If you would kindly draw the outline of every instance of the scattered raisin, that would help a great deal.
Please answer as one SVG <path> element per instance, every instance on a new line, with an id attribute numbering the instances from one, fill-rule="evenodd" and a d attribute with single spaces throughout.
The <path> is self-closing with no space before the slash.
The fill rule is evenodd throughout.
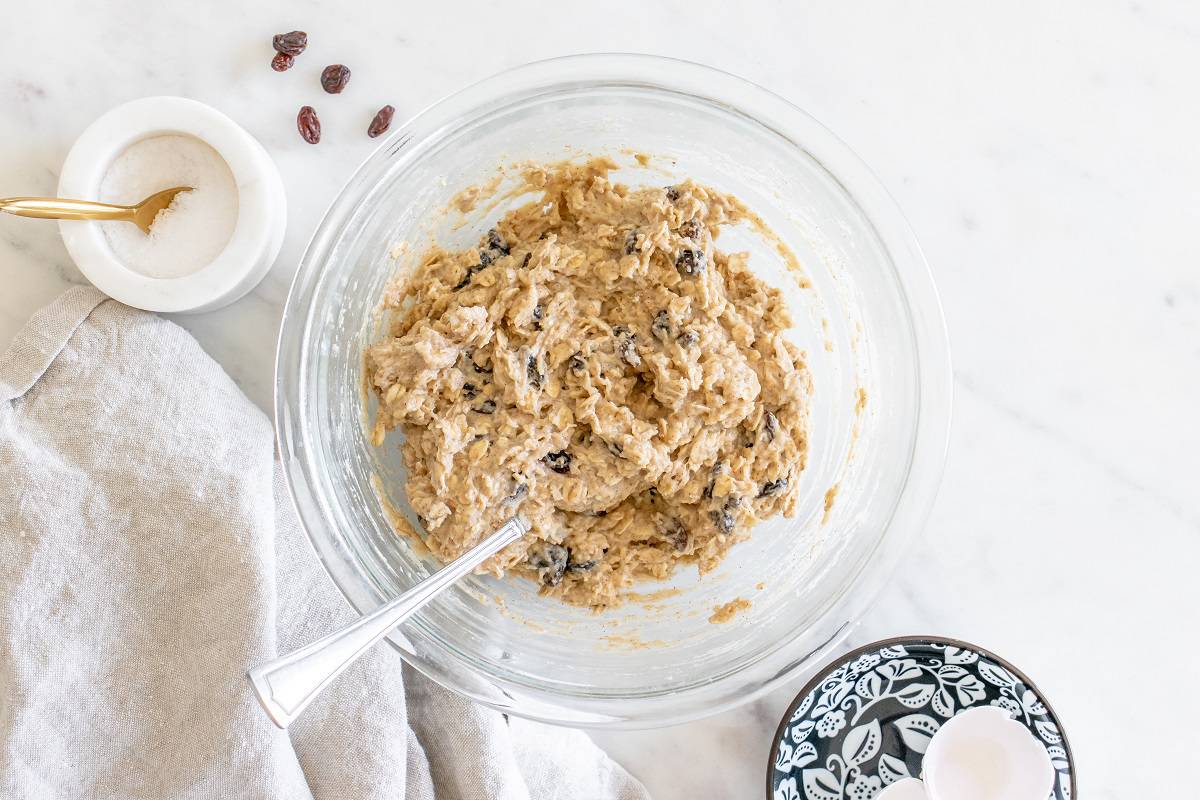
<path id="1" fill-rule="evenodd" d="M 277 72 L 282 72 L 291 68 L 294 63 L 294 56 L 281 52 L 275 55 L 271 62 L 271 68 Z"/>
<path id="2" fill-rule="evenodd" d="M 736 522 L 734 515 L 729 510 L 722 510 L 718 511 L 711 511 L 709 515 L 714 525 L 721 534 L 729 535 L 733 530 Z"/>
<path id="3" fill-rule="evenodd" d="M 388 130 L 392 121 L 395 111 L 394 107 L 390 105 L 384 105 L 376 114 L 372 120 L 368 128 L 368 136 L 371 138 L 376 138 Z"/>
<path id="4" fill-rule="evenodd" d="M 686 348 L 694 346 L 699 340 L 699 333 L 689 330 L 681 333 L 677 338 L 677 340 L 681 346 Z"/>
<path id="5" fill-rule="evenodd" d="M 771 411 L 766 411 L 764 415 L 763 430 L 764 437 L 768 443 L 773 441 L 779 429 L 779 423 L 777 418 Z"/>
<path id="6" fill-rule="evenodd" d="M 475 372 L 481 374 L 490 375 L 494 373 L 494 369 L 489 367 L 483 367 L 474 362 L 472 358 L 472 366 Z"/>
<path id="7" fill-rule="evenodd" d="M 453 288 L 456 291 L 466 287 L 470 282 L 475 271 L 475 267 L 468 267 L 463 277 Z"/>
<path id="8" fill-rule="evenodd" d="M 518 501 L 525 497 L 528 492 L 528 488 L 526 484 L 521 482 L 516 482 L 512 493 L 504 499 L 506 503 L 513 503 Z"/>
<path id="9" fill-rule="evenodd" d="M 626 326 L 618 326 L 613 329 L 613 333 L 617 336 L 617 353 L 620 358 L 628 364 L 634 367 L 640 366 L 642 362 L 641 358 L 636 348 L 636 335 L 632 333 Z"/>
<path id="10" fill-rule="evenodd" d="M 665 189 L 666 197 L 670 202 L 674 202 L 678 200 L 680 196 L 679 190 L 674 186 L 667 186 Z"/>
<path id="11" fill-rule="evenodd" d="M 760 498 L 775 496 L 785 490 L 788 484 L 788 479 L 784 477 L 764 484 L 758 496 Z"/>
<path id="12" fill-rule="evenodd" d="M 528 266 L 529 262 L 530 262 L 532 253 L 526 253 L 522 262 L 521 267 L 523 269 Z"/>
<path id="13" fill-rule="evenodd" d="M 573 561 L 568 549 L 568 559 L 566 569 L 568 572 L 577 573 L 590 571 L 598 565 L 600 559 L 594 559 L 581 562 Z"/>
<path id="14" fill-rule="evenodd" d="M 672 517 L 665 522 L 660 530 L 661 536 L 677 551 L 682 551 L 686 550 L 689 540 L 689 536 L 688 532 L 683 524 L 679 519 Z"/>
<path id="15" fill-rule="evenodd" d="M 584 372 L 586 369 L 586 363 L 580 351 L 576 351 L 568 360 L 568 368 L 573 372 L 577 374 Z"/>
<path id="16" fill-rule="evenodd" d="M 703 250 L 685 249 L 678 254 L 675 264 L 680 275 L 686 277 L 693 277 L 704 272 L 706 268 L 706 258 Z"/>
<path id="17" fill-rule="evenodd" d="M 567 450 L 562 451 L 547 453 L 541 460 L 553 471 L 560 474 L 569 474 L 572 460 L 571 455 Z"/>
<path id="18" fill-rule="evenodd" d="M 539 571 L 543 583 L 548 586 L 556 586 L 560 584 L 567 566 L 569 558 L 569 550 L 561 545 L 548 544 L 543 548 L 530 554 L 529 564 Z"/>
<path id="19" fill-rule="evenodd" d="M 501 252 L 504 255 L 509 255 L 510 251 L 509 247 L 496 229 L 490 229 L 487 235 L 487 242 L 489 249 Z"/>
<path id="20" fill-rule="evenodd" d="M 288 55 L 294 57 L 300 55 L 305 49 L 307 45 L 307 33 L 300 31 L 292 31 L 288 33 L 274 35 L 272 42 L 273 48 L 279 53 Z"/>
<path id="21" fill-rule="evenodd" d="M 701 223 L 696 220 L 689 220 L 681 224 L 678 230 L 681 236 L 694 240 L 698 238 L 702 229 Z"/>
<path id="22" fill-rule="evenodd" d="M 532 314 L 532 326 L 535 330 L 540 331 L 542 330 L 542 325 L 541 323 L 544 317 L 544 309 L 543 304 L 539 303 L 535 305 Z"/>
<path id="23" fill-rule="evenodd" d="M 325 92 L 332 94 L 338 94 L 342 92 L 348 83 L 351 75 L 350 69 L 344 65 L 340 64 L 333 64 L 324 68 L 321 74 L 320 79 L 321 85 Z"/>
<path id="24" fill-rule="evenodd" d="M 544 378 L 543 374 L 538 370 L 537 356 L 531 353 L 527 355 L 526 364 L 527 379 L 530 386 L 536 389 L 541 388 Z"/>
<path id="25" fill-rule="evenodd" d="M 474 412 L 482 414 L 493 414 L 496 410 L 497 406 L 494 400 L 490 399 L 487 399 L 478 406 L 472 409 Z"/>
<path id="26" fill-rule="evenodd" d="M 462 394 L 467 399 L 473 399 L 478 395 L 479 391 L 475 385 L 467 381 L 462 387 Z"/>
<path id="27" fill-rule="evenodd" d="M 592 513 L 592 516 L 597 517 L 604 517 L 608 515 L 608 510 L 602 509 Z"/>
<path id="28" fill-rule="evenodd" d="M 651 326 L 652 334 L 657 338 L 665 342 L 671 337 L 671 322 L 669 313 L 665 309 L 657 312 L 654 317 Z"/>
<path id="29" fill-rule="evenodd" d="M 726 466 L 724 462 L 718 461 L 713 466 L 710 473 L 711 475 L 710 481 L 702 493 L 703 499 L 712 499 L 714 490 L 716 478 L 725 472 Z"/>
<path id="30" fill-rule="evenodd" d="M 632 229 L 627 234 L 624 245 L 624 250 L 625 254 L 634 254 L 638 248 L 637 241 L 638 243 L 639 233 L 636 229 Z"/>
<path id="31" fill-rule="evenodd" d="M 315 144 L 319 143 L 321 135 L 321 127 L 319 119 L 313 107 L 309 106 L 303 106 L 298 113 L 297 122 L 297 126 L 300 134 L 305 141 L 310 144 Z"/>

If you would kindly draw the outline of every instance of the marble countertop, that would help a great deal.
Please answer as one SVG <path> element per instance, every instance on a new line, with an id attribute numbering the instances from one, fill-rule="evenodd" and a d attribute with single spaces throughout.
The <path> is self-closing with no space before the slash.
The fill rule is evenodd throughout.
<path id="1" fill-rule="evenodd" d="M 431 4 L 298 2 L 283 4 L 63 3 L 33 9 L 0 32 L 0 195 L 51 194 L 70 142 L 91 120 L 116 103 L 151 94 L 188 95 L 225 111 L 259 138 L 279 163 L 291 207 L 287 240 L 271 274 L 250 296 L 219 312 L 178 318 L 260 406 L 269 405 L 274 334 L 288 285 L 307 238 L 342 182 L 374 145 L 362 133 L 377 106 L 391 102 L 402 118 L 466 83 L 527 60 L 592 50 L 644 51 L 703 61 L 761 83 L 800 105 L 837 132 L 871 165 L 901 205 L 921 240 L 942 293 L 955 356 L 956 415 L 945 482 L 924 539 L 846 647 L 891 635 L 932 632 L 968 639 L 1004 655 L 1029 673 L 1055 705 L 1072 740 L 1085 798 L 1172 797 L 1186 782 L 1200 701 L 1190 682 L 1200 677 L 1197 625 L 1200 542 L 1200 123 L 1194 83 L 1200 71 L 1200 7 L 1193 3 L 1077 0 L 991 4 L 941 0 L 919 4 L 765 3 L 731 14 L 726 3 L 556 4 L 552 15 L 538 2 Z M 771 734 L 803 675 L 786 687 L 731 713 L 659 731 L 595 735 L 662 800 L 761 797 Z M 0 217 L 0 349 L 36 309 L 82 278 L 69 260 L 53 223 Z M 305 80 L 270 72 L 268 34 L 296 26 L 311 33 Z M 326 99 L 316 85 L 315 65 L 351 58 L 355 77 L 345 95 Z M 324 108 L 324 143 L 312 149 L 294 131 L 296 108 L 314 100 Z"/>

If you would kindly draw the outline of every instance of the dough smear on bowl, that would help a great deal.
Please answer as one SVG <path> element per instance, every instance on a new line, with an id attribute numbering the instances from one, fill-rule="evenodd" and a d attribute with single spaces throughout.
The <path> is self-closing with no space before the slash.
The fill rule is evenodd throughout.
<path id="1" fill-rule="evenodd" d="M 389 335 L 365 350 L 368 381 L 380 398 L 371 440 L 378 447 L 395 427 L 403 430 L 408 499 L 426 530 L 424 544 L 443 561 L 458 557 L 517 511 L 532 525 L 532 533 L 496 556 L 486 566 L 498 575 L 514 570 L 540 582 L 545 593 L 597 609 L 613 606 L 637 579 L 664 579 L 683 563 L 708 571 L 763 518 L 795 515 L 798 478 L 806 463 L 811 378 L 802 353 L 783 336 L 791 324 L 783 296 L 750 272 L 745 253 L 723 253 L 714 244 L 722 226 L 753 218 L 739 200 L 690 181 L 664 188 L 632 188 L 608 181 L 615 162 L 597 159 L 528 169 L 523 180 L 542 197 L 506 213 L 476 247 L 456 252 L 433 247 L 423 254 L 417 269 L 388 288 L 382 307 L 395 317 Z"/>

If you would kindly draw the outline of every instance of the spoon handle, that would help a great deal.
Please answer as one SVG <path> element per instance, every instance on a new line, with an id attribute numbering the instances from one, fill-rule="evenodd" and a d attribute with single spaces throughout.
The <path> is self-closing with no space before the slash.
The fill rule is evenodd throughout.
<path id="1" fill-rule="evenodd" d="M 18 216 L 47 219 L 90 220 L 119 220 L 132 219 L 136 208 L 89 201 L 53 198 L 15 197 L 0 199 L 0 210 Z"/>
<path id="2" fill-rule="evenodd" d="M 486 539 L 442 569 L 393 600 L 338 631 L 249 671 L 248 677 L 263 708 L 278 727 L 286 728 L 329 683 L 395 627 L 493 554 L 522 537 L 530 529 L 524 521 L 514 515 Z"/>

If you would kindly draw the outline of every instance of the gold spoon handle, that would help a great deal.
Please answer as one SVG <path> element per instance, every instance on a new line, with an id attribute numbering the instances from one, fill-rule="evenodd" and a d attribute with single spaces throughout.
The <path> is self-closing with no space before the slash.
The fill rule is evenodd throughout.
<path id="1" fill-rule="evenodd" d="M 91 220 L 132 220 L 136 212 L 136 207 L 114 205 L 90 201 L 52 198 L 16 197 L 0 199 L 0 210 L 18 216 L 46 219 Z"/>

